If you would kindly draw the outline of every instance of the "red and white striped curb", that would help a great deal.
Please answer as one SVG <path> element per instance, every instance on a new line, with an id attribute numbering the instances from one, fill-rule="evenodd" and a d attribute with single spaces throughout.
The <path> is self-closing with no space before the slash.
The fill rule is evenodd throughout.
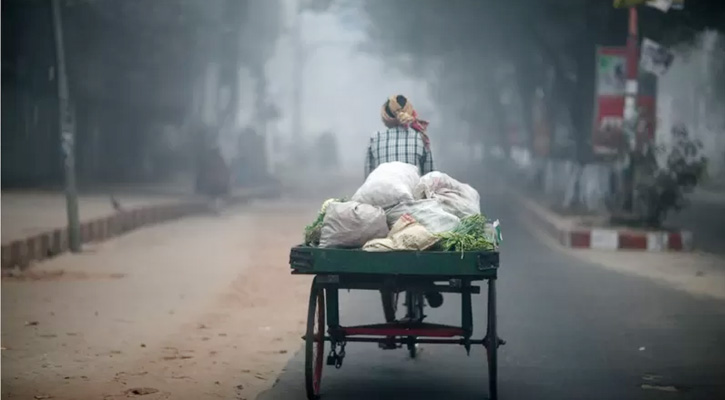
<path id="1" fill-rule="evenodd" d="M 564 226 L 552 212 L 525 199 L 519 198 L 518 202 L 536 224 L 543 228 L 547 233 L 556 238 L 561 245 L 572 248 L 585 248 L 607 250 L 673 251 L 693 251 L 693 234 L 688 231 L 637 231 L 625 229 L 621 230 L 613 229 L 572 227 Z"/>
<path id="2" fill-rule="evenodd" d="M 128 232 L 141 227 L 172 220 L 200 213 L 205 209 L 202 203 L 189 202 L 185 203 L 158 205 L 151 206 L 120 212 L 116 214 L 81 222 L 80 228 L 81 240 L 82 244 L 102 241 Z M 3 244 L 1 250 L 1 265 L 2 269 L 14 268 L 18 267 L 22 269 L 28 267 L 31 263 L 54 257 L 69 250 L 69 242 L 67 229 L 57 228 L 33 236 Z"/>
<path id="3" fill-rule="evenodd" d="M 142 227 L 169 221 L 201 213 L 209 209 L 205 202 L 189 201 L 177 203 L 148 206 L 121 212 L 92 220 L 80 222 L 81 243 L 99 242 L 128 232 Z M 3 270 L 17 268 L 25 269 L 32 263 L 54 257 L 69 250 L 69 242 L 67 229 L 57 228 L 33 236 L 3 244 L 1 248 L 1 266 Z M 256 190 L 251 190 L 231 197 L 228 202 L 235 203 L 243 202 L 253 198 L 275 197 L 278 193 L 278 188 L 273 187 L 269 188 L 264 187 Z"/>
<path id="4" fill-rule="evenodd" d="M 652 231 L 644 232 L 620 230 L 602 229 L 583 230 L 578 229 L 574 230 L 560 230 L 560 243 L 566 247 L 599 249 L 604 250 L 634 250 L 657 251 L 691 251 L 693 247 L 693 236 L 691 232 L 685 231 L 668 232 L 664 231 Z"/>

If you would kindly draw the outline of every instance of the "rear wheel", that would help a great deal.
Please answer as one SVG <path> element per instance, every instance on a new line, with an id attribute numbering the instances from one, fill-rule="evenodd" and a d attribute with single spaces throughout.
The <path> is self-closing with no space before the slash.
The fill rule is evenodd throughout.
<path id="1" fill-rule="evenodd" d="M 325 303 L 324 290 L 313 282 L 309 300 L 307 324 L 305 339 L 305 378 L 307 397 L 310 400 L 314 400 L 319 399 L 324 359 L 325 329 Z"/>
<path id="2" fill-rule="evenodd" d="M 411 322 L 421 322 L 424 317 L 423 313 L 424 301 L 424 297 L 422 294 L 411 291 L 406 291 L 406 319 Z M 407 348 L 410 358 L 417 358 L 419 349 L 416 343 L 417 336 L 409 336 L 408 339 Z"/>
<path id="3" fill-rule="evenodd" d="M 489 388 L 489 398 L 492 400 L 497 400 L 497 353 L 498 347 L 501 343 L 497 334 L 496 298 L 495 283 L 495 279 L 489 280 L 488 299 L 487 331 L 485 344 L 487 352 L 488 364 Z"/>

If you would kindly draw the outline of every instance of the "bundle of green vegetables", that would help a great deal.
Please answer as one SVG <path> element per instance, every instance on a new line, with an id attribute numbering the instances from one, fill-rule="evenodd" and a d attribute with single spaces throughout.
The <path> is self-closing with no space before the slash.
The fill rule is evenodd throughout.
<path id="1" fill-rule="evenodd" d="M 492 250 L 497 247 L 498 239 L 497 229 L 490 224 L 487 224 L 486 218 L 482 214 L 477 214 L 462 219 L 459 225 L 451 231 L 442 233 L 437 235 L 440 241 L 437 247 L 444 251 L 458 251 L 462 253 L 467 251 L 486 250 Z"/>
<path id="2" fill-rule="evenodd" d="M 315 220 L 309 225 L 305 227 L 304 236 L 304 244 L 310 246 L 318 246 L 320 241 L 321 235 L 321 231 L 323 223 L 326 210 L 330 203 L 335 202 L 345 202 L 345 199 L 337 199 L 334 198 L 326 200 L 323 204 Z"/>

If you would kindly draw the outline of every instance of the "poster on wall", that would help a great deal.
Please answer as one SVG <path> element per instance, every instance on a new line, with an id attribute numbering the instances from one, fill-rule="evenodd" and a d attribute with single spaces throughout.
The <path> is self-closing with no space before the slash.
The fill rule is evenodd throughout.
<path id="1" fill-rule="evenodd" d="M 594 153 L 598 155 L 615 155 L 627 148 L 623 128 L 623 114 L 625 98 L 626 68 L 626 47 L 599 47 L 596 54 L 596 72 L 595 111 L 593 124 L 592 143 Z M 656 76 L 649 73 L 641 73 L 639 80 L 639 94 L 637 102 L 640 118 L 640 123 L 637 129 L 637 144 L 640 145 L 654 139 L 656 116 Z"/>
<path id="2" fill-rule="evenodd" d="M 597 56 L 597 94 L 601 96 L 622 96 L 625 94 L 626 74 L 626 54 L 620 54 L 619 49 L 609 48 L 602 48 Z"/>
<path id="3" fill-rule="evenodd" d="M 640 61 L 640 67 L 644 70 L 650 72 L 659 76 L 663 76 L 671 66 L 674 59 L 674 55 L 670 50 L 654 41 L 647 38 L 644 38 L 642 42 Z"/>

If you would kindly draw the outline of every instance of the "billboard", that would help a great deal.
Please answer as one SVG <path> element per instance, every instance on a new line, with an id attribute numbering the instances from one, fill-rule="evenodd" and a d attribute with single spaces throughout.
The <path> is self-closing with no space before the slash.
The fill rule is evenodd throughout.
<path id="1" fill-rule="evenodd" d="M 592 137 L 592 144 L 594 153 L 600 155 L 609 155 L 618 154 L 622 149 L 626 149 L 626 142 L 623 129 L 623 115 L 625 99 L 626 69 L 626 47 L 599 47 L 596 54 L 595 95 L 595 108 Z M 637 145 L 653 140 L 656 126 L 656 77 L 648 73 L 642 73 L 639 79 L 639 93 L 637 104 L 640 115 L 640 123 L 637 129 Z"/>
<path id="2" fill-rule="evenodd" d="M 664 12 L 666 12 L 671 9 L 678 10 L 684 9 L 684 0 L 614 0 L 613 3 L 614 8 L 625 8 L 634 7 L 645 4 L 650 7 L 656 8 Z"/>

